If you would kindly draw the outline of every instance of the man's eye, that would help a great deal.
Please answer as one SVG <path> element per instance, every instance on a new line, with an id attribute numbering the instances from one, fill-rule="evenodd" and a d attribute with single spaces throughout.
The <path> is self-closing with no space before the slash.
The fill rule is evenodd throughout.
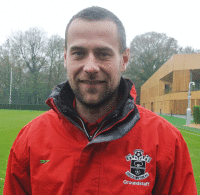
<path id="1" fill-rule="evenodd" d="M 108 53 L 101 53 L 101 55 L 105 57 L 108 56 Z"/>
<path id="2" fill-rule="evenodd" d="M 109 53 L 105 52 L 100 52 L 99 55 L 101 57 L 105 57 L 103 58 L 108 57 L 111 55 Z"/>
<path id="3" fill-rule="evenodd" d="M 79 56 L 85 55 L 84 54 L 84 52 L 78 51 L 77 52 L 73 52 L 72 55 Z"/>

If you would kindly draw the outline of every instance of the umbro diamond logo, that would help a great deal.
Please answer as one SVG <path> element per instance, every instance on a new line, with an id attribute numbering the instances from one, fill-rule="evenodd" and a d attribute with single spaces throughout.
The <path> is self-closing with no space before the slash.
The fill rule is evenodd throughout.
<path id="1" fill-rule="evenodd" d="M 51 160 L 40 160 L 40 164 L 45 164 Z"/>

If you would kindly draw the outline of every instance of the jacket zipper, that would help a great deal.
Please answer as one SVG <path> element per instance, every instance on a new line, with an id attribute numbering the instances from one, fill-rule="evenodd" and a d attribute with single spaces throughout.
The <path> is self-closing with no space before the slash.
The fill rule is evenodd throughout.
<path id="1" fill-rule="evenodd" d="M 112 118 L 114 118 L 118 115 L 116 113 L 115 115 L 111 117 L 106 120 L 103 121 L 100 126 L 97 130 L 92 137 L 92 139 L 99 133 L 104 123 L 108 120 Z"/>
<path id="2" fill-rule="evenodd" d="M 92 139 L 98 134 L 101 128 L 105 122 L 106 121 L 103 121 L 100 126 L 97 130 L 92 137 Z"/>
<path id="3" fill-rule="evenodd" d="M 88 131 L 87 131 L 84 123 L 80 117 L 78 116 L 76 116 L 81 122 L 85 133 L 89 141 L 92 141 L 93 136 L 89 135 Z"/>
<path id="4" fill-rule="evenodd" d="M 89 141 L 91 142 L 94 137 L 99 133 L 104 123 L 108 120 L 112 118 L 114 118 L 118 115 L 116 113 L 115 115 L 111 117 L 106 120 L 103 121 L 100 126 L 94 134 L 93 136 L 89 135 L 88 131 L 87 131 L 84 123 L 80 117 L 76 115 L 76 116 L 81 122 L 85 133 Z"/>

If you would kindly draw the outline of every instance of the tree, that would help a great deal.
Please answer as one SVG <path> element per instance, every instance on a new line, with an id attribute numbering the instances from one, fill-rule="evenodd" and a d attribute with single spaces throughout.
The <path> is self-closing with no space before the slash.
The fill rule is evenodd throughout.
<path id="1" fill-rule="evenodd" d="M 163 33 L 149 32 L 144 34 L 136 36 L 132 41 L 131 43 L 130 50 L 130 59 L 127 70 L 128 70 L 125 74 L 125 76 L 129 78 L 134 82 L 138 95 L 140 94 L 140 89 L 141 85 L 145 82 L 173 55 L 178 53 L 178 46 L 177 41 L 173 38 L 169 37 L 165 34 Z M 137 100 L 139 104 L 139 97 Z"/>
<path id="2" fill-rule="evenodd" d="M 12 104 L 19 104 L 20 98 L 20 91 L 24 90 L 24 85 L 26 82 L 25 76 L 25 72 L 24 68 L 25 66 L 24 62 L 13 48 L 11 44 L 10 43 L 10 39 L 7 39 L 0 47 L 0 103 L 7 104 L 8 104 L 10 92 L 10 87 L 11 69 L 12 67 L 12 86 L 11 90 L 12 98 Z M 22 100 L 24 100 L 24 97 L 22 97 Z"/>
<path id="3" fill-rule="evenodd" d="M 64 68 L 64 39 L 57 35 L 54 35 L 48 39 L 44 31 L 35 27 L 24 32 L 20 31 L 14 32 L 4 44 L 0 45 L 0 103 L 8 103 L 9 98 L 11 67 L 12 69 L 13 82 L 12 87 L 12 104 L 43 104 L 54 86 L 61 82 L 66 81 L 66 72 Z"/>
<path id="4" fill-rule="evenodd" d="M 27 75 L 30 75 L 29 82 L 27 83 L 27 87 L 32 89 L 33 94 L 34 104 L 37 104 L 38 100 L 38 94 L 39 96 L 38 90 L 39 82 L 38 84 L 39 75 L 43 67 L 45 66 L 46 62 L 46 47 L 47 39 L 44 31 L 35 27 L 33 27 L 23 33 L 24 32 L 18 32 L 14 35 L 11 38 L 11 43 L 13 48 L 17 53 L 19 57 L 19 58 L 23 60 L 25 65 L 26 65 L 26 69 Z"/>
<path id="5" fill-rule="evenodd" d="M 48 76 L 48 84 L 47 89 L 50 90 L 57 84 L 62 81 L 66 80 L 66 77 L 64 67 L 64 39 L 57 35 L 52 35 L 48 41 L 47 50 L 47 59 L 48 63 L 47 72 L 49 73 Z"/>
<path id="6" fill-rule="evenodd" d="M 182 47 L 179 48 L 178 51 L 179 54 L 189 54 L 196 53 L 200 53 L 200 50 L 195 49 L 190 46 L 188 46 L 184 48 Z"/>
<path id="7" fill-rule="evenodd" d="M 11 48 L 10 45 L 9 40 L 5 40 L 7 41 L 0 47 L 0 94 L 1 102 L 4 103 L 8 103 L 9 97 L 10 78 L 10 74 L 12 65 L 10 52 Z"/>

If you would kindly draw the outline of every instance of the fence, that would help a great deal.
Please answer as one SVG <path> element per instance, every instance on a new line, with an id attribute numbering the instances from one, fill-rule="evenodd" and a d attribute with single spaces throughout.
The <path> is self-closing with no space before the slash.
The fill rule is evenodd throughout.
<path id="1" fill-rule="evenodd" d="M 51 108 L 46 105 L 23 105 L 7 104 L 0 104 L 0 109 L 4 109 L 19 110 L 37 110 L 44 111 L 51 110 L 49 109 Z"/>

